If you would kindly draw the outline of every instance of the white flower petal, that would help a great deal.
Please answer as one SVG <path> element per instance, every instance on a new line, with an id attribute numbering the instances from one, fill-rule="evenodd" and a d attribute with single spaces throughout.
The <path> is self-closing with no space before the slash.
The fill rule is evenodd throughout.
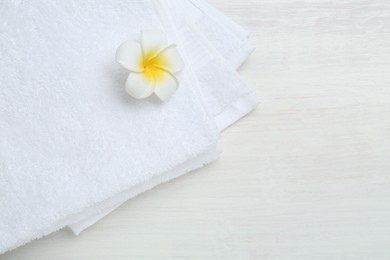
<path id="1" fill-rule="evenodd" d="M 127 41 L 121 45 L 120 46 L 117 50 L 116 55 L 116 61 L 120 64 L 125 68 L 131 71 L 136 72 L 142 72 L 143 68 L 140 66 L 143 58 L 141 46 L 140 43 Z"/>
<path id="2" fill-rule="evenodd" d="M 168 71 L 172 73 L 176 73 L 180 71 L 184 68 L 184 62 L 181 56 L 176 47 L 176 45 L 169 45 L 164 49 L 156 56 L 154 65 Z"/>
<path id="3" fill-rule="evenodd" d="M 164 32 L 159 30 L 147 30 L 142 32 L 142 38 L 141 40 L 142 44 L 142 48 L 144 56 L 144 57 L 148 57 L 151 58 L 157 53 L 165 46 L 167 45 L 167 38 Z"/>
<path id="4" fill-rule="evenodd" d="M 155 84 L 155 80 L 148 77 L 143 73 L 131 73 L 128 78 L 126 84 L 126 92 L 133 97 L 137 99 L 141 99 L 149 97 L 154 92 Z"/>
<path id="5" fill-rule="evenodd" d="M 157 81 L 156 80 L 156 85 L 154 91 L 157 96 L 163 101 L 168 100 L 173 94 L 177 89 L 179 84 L 178 85 L 178 80 L 176 79 L 174 75 L 166 71 L 161 71 L 158 73 L 162 73 L 163 76 Z"/>

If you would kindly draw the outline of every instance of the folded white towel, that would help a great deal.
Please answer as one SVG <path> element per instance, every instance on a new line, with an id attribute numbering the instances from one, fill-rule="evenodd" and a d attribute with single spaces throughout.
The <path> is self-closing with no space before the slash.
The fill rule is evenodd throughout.
<path id="1" fill-rule="evenodd" d="M 245 115 L 255 107 L 258 103 L 258 98 L 253 92 L 241 79 L 234 68 L 242 64 L 253 50 L 253 46 L 248 42 L 247 38 L 248 34 L 224 15 L 218 20 L 214 20 L 216 10 L 203 1 L 199 1 L 201 5 L 191 3 L 190 1 L 181 1 L 179 2 L 167 2 L 167 9 L 171 15 L 175 20 L 174 24 L 179 28 L 179 37 L 182 42 L 187 55 L 199 82 L 206 109 L 213 117 L 220 130 L 224 129 Z M 89 227 L 114 210 L 126 201 L 135 195 L 129 192 L 128 196 L 121 196 L 121 202 L 116 204 L 108 201 L 104 206 L 95 207 L 95 215 L 69 226 L 75 234 L 79 234 L 84 230 Z M 206 37 L 205 28 L 217 28 L 216 32 L 219 36 L 214 38 L 225 39 L 221 43 L 214 40 L 210 40 Z M 224 43 L 229 46 L 232 49 L 227 52 L 228 47 L 218 48 Z M 117 201 L 120 199 L 116 197 L 110 199 Z M 193 26 L 196 25 L 203 24 L 203 26 Z"/>
<path id="2" fill-rule="evenodd" d="M 2 13 L 0 50 L 3 56 L 0 62 L 1 75 L 0 106 L 0 253 L 11 249 L 59 229 L 90 217 L 97 217 L 97 210 L 102 212 L 154 186 L 199 167 L 217 158 L 219 133 L 212 117 L 219 115 L 218 106 L 207 106 L 202 97 L 202 83 L 198 84 L 199 70 L 192 66 L 184 39 L 178 37 L 188 27 L 176 28 L 176 22 L 170 21 L 170 1 L 131 1 L 125 0 L 97 1 L 56 1 L 44 2 L 33 0 L 28 2 L 4 1 L 0 3 Z M 115 50 L 127 37 L 144 29 L 164 29 L 172 41 L 179 43 L 179 48 L 186 61 L 186 68 L 180 76 L 181 87 L 168 102 L 162 103 L 153 98 L 146 100 L 133 100 L 123 91 L 126 74 L 114 61 Z M 221 57 L 215 52 L 216 59 L 222 61 Z"/>

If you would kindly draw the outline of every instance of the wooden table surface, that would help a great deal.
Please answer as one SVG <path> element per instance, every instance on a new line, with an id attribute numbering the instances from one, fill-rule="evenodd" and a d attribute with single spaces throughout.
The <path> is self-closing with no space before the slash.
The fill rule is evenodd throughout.
<path id="1" fill-rule="evenodd" d="M 263 100 L 260 108 L 223 133 L 223 153 L 220 160 L 198 171 L 159 187 L 130 201 L 77 238 L 66 229 L 1 256 L 0 259 L 211 259 L 297 259 L 301 260 L 332 259 L 365 259 L 369 260 L 390 259 L 390 0 L 211 0 L 213 4 L 252 32 L 252 41 L 258 49 L 240 70 L 243 76 L 256 90 Z"/>

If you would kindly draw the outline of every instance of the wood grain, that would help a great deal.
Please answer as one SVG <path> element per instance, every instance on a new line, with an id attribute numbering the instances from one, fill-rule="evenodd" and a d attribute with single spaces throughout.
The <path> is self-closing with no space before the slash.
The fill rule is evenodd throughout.
<path id="1" fill-rule="evenodd" d="M 259 109 L 222 134 L 224 153 L 219 161 L 197 172 L 166 184 L 127 203 L 118 210 L 78 237 L 74 237 L 69 231 L 63 230 L 4 255 L 0 259 L 225 259 L 368 259 L 390 259 L 390 2 L 386 0 L 228 0 L 211 0 L 213 4 L 252 32 L 252 41 L 257 47 L 257 51 L 241 69 L 242 76 L 256 89 L 263 101 Z"/>

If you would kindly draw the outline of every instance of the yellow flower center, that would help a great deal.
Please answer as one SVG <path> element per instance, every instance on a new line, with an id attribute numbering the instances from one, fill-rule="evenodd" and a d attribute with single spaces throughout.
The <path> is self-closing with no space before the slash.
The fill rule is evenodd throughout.
<path id="1" fill-rule="evenodd" d="M 156 51 L 150 51 L 146 53 L 145 53 L 140 62 L 140 66 L 143 71 L 144 76 L 145 76 L 148 81 L 152 81 L 156 83 L 158 83 L 163 79 L 166 74 L 162 68 L 167 67 L 168 62 L 165 56 L 161 53 L 157 55 L 154 55 L 158 52 Z"/>

